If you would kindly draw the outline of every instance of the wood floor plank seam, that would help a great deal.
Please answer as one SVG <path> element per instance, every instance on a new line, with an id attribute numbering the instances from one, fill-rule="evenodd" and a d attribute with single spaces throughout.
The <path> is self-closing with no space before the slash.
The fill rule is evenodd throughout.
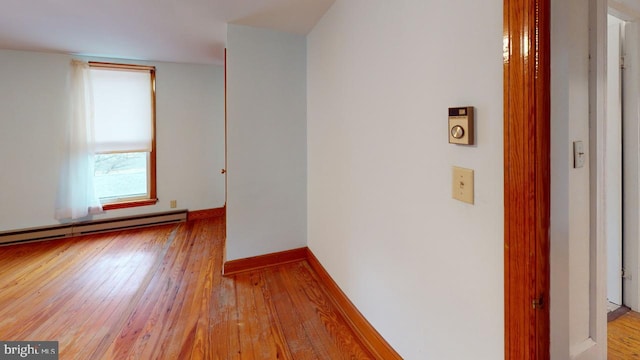
<path id="1" fill-rule="evenodd" d="M 51 295 L 40 312 L 35 316 L 22 323 L 21 328 L 22 332 L 16 335 L 27 333 L 33 336 L 38 336 L 36 329 L 40 328 L 42 324 L 47 324 L 52 321 L 49 314 L 53 312 L 69 300 L 75 295 L 69 292 L 57 293 L 56 290 L 65 283 L 72 287 L 80 280 L 75 276 L 71 282 L 65 281 L 61 278 L 56 277 L 52 280 L 47 282 L 36 291 L 23 296 L 19 301 L 14 302 L 18 308 L 22 306 L 22 303 L 33 303 L 38 302 L 38 299 Z M 54 268 L 52 273 L 61 274 L 74 270 L 74 273 L 79 273 L 85 270 L 89 265 L 87 264 L 75 264 L 71 261 L 68 261 L 71 255 L 64 253 Z M 103 253 L 113 246 L 109 237 L 103 244 L 96 247 L 98 253 Z M 8 311 L 15 312 L 18 310 L 14 307 L 8 306 L 2 308 Z M 33 274 L 35 279 L 44 275 L 44 271 L 40 271 Z M 80 251 L 85 251 L 84 246 Z M 46 272 L 50 275 L 52 272 Z"/>
<path id="2" fill-rule="evenodd" d="M 174 225 L 173 228 L 166 241 L 152 268 L 145 277 L 139 289 L 131 300 L 129 305 L 124 312 L 125 316 L 121 316 L 121 320 L 113 326 L 114 329 L 120 329 L 124 323 L 126 323 L 133 312 L 139 301 L 148 287 L 162 261 L 166 255 L 177 234 L 178 228 L 182 225 Z M 105 336 L 100 342 L 90 358 L 95 359 L 102 358 L 106 349 L 113 342 L 113 338 L 118 334 L 118 331 L 111 331 L 105 335 Z"/>
<path id="3" fill-rule="evenodd" d="M 316 324 L 314 323 L 303 323 L 304 332 L 308 339 L 313 339 L 319 337 L 326 330 L 326 324 L 322 321 L 322 317 L 317 315 L 322 311 L 317 302 L 313 302 L 313 306 L 316 310 L 314 311 L 320 322 Z M 304 302 L 303 300 L 306 295 L 303 289 L 299 288 L 287 293 L 295 311 L 296 315 L 301 318 L 305 318 L 305 317 L 299 305 Z M 313 343 L 314 353 L 317 359 L 333 358 L 338 357 L 337 348 L 333 354 L 331 350 L 319 347 L 317 343 Z M 288 272 L 284 272 L 280 277 L 275 280 L 282 286 L 288 281 L 291 274 Z M 332 333 L 329 331 L 327 337 L 331 337 Z M 310 302 L 313 301 L 309 299 Z"/>
<path id="4" fill-rule="evenodd" d="M 237 357 L 233 357 L 236 358 L 240 358 L 242 354 L 241 349 L 242 340 L 240 331 L 237 331 L 237 340 L 238 348 Z M 236 317 L 235 316 L 236 321 L 236 325 L 239 329 L 240 325 L 240 316 L 239 307 L 236 305 L 235 309 Z M 234 280 L 233 285 L 234 295 L 235 299 L 238 299 L 238 288 L 236 280 L 235 282 Z"/>
<path id="5" fill-rule="evenodd" d="M 116 267 L 112 272 L 102 279 L 101 283 L 96 283 L 98 288 L 108 288 L 108 290 L 104 297 L 99 304 L 102 311 L 101 314 L 95 314 L 98 316 L 113 316 L 113 312 L 121 301 L 116 299 L 114 306 L 113 304 L 110 308 L 108 299 L 111 298 L 117 299 L 120 289 L 112 288 L 109 289 L 108 284 L 113 282 L 115 278 L 118 278 L 119 274 Z M 131 253 L 125 253 L 118 258 L 118 262 L 121 267 L 130 268 L 130 263 L 135 263 L 135 254 Z M 123 282 L 135 281 L 135 272 L 132 271 L 124 275 L 127 278 Z M 105 335 L 101 332 L 97 332 L 92 334 L 83 334 L 80 336 L 87 337 L 98 338 Z M 96 318 L 85 319 L 85 322 L 79 322 L 79 327 L 83 327 L 86 324 L 96 321 Z M 91 290 L 82 289 L 82 298 L 85 299 L 91 296 L 90 292 Z M 73 347 L 74 343 L 73 338 L 68 344 L 68 346 Z M 64 339 L 63 335 L 56 337 L 60 340 Z M 87 305 L 86 300 L 82 303 L 83 307 Z M 81 309 L 75 309 L 76 313 Z M 137 265 L 134 266 L 138 269 Z"/>
<path id="6" fill-rule="evenodd" d="M 290 345 L 286 340 L 286 335 L 285 337 L 284 331 L 281 325 L 279 325 L 283 323 L 279 315 L 276 307 L 273 300 L 272 291 L 273 290 L 269 285 L 268 279 L 265 278 L 261 287 L 262 293 L 266 301 L 267 307 L 267 312 L 269 315 L 272 323 L 277 325 L 271 328 L 274 333 L 273 336 L 278 339 L 279 344 L 282 344 L 282 352 L 285 359 L 293 359 L 293 354 Z"/>
<path id="7" fill-rule="evenodd" d="M 269 328 L 270 336 L 274 339 L 276 350 L 277 359 L 283 358 L 288 359 L 293 358 L 289 343 L 287 342 L 283 332 L 281 319 L 275 311 L 272 294 L 274 289 L 270 287 L 267 277 L 269 276 L 269 272 L 260 272 L 260 281 L 259 292 L 257 297 L 261 296 L 264 300 L 265 308 L 265 312 L 269 318 L 269 322 L 271 325 Z"/>

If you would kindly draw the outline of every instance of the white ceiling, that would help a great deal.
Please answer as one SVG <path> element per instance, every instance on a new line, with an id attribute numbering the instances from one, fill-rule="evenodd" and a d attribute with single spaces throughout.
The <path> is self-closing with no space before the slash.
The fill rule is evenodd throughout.
<path id="1" fill-rule="evenodd" d="M 0 49 L 43 51 L 120 58 L 193 63 L 222 64 L 228 23 L 240 24 L 302 34 L 307 34 L 335 0 L 101 0 L 2 0 L 2 9 L 0 13 Z"/>

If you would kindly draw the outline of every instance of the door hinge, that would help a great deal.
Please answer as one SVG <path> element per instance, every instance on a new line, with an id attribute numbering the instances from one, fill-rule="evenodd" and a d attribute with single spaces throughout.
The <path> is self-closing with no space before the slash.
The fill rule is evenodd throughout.
<path id="1" fill-rule="evenodd" d="M 630 276 L 628 276 L 624 268 L 623 268 L 620 270 L 621 278 L 626 279 L 626 278 L 630 278 Z"/>
<path id="2" fill-rule="evenodd" d="M 532 308 L 535 309 L 543 309 L 544 307 L 544 296 L 542 295 L 540 295 L 540 297 L 536 299 L 532 300 Z"/>

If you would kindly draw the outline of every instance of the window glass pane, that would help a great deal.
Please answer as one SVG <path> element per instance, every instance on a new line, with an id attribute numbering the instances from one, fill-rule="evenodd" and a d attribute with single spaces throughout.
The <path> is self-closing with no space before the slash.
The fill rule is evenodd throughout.
<path id="1" fill-rule="evenodd" d="M 136 152 L 132 153 L 123 153 L 101 154 L 95 156 L 95 177 L 94 175 L 96 193 L 103 202 L 115 201 L 124 198 L 136 197 L 141 198 L 148 198 L 147 187 L 147 171 L 148 153 L 144 152 Z"/>

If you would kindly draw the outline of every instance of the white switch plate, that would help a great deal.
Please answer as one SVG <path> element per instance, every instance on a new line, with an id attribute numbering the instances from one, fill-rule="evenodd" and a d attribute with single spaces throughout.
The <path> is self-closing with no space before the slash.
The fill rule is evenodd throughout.
<path id="1" fill-rule="evenodd" d="M 457 167 L 453 166 L 452 191 L 452 196 L 453 198 L 470 204 L 474 204 L 474 170 Z"/>

